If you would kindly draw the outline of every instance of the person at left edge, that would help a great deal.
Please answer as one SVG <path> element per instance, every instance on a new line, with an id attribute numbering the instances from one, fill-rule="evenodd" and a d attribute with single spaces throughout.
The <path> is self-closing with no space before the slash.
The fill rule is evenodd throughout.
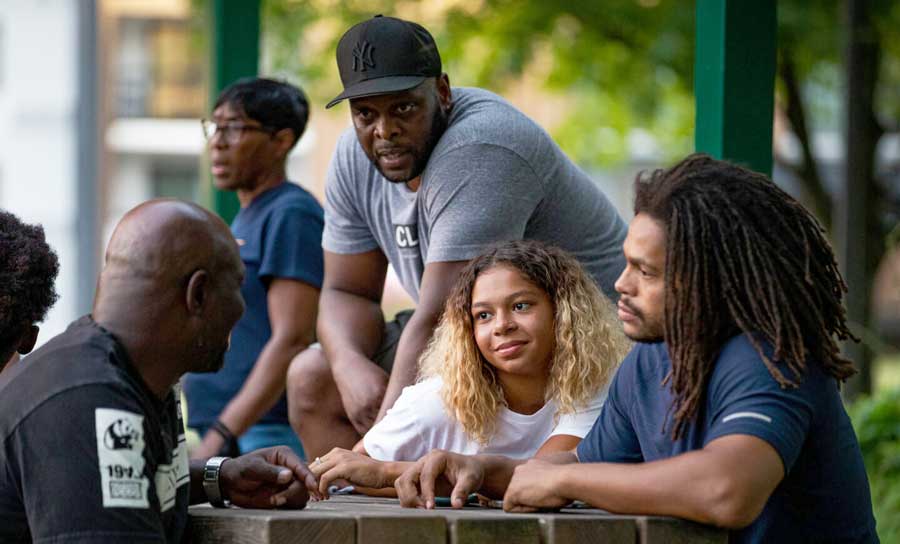
<path id="1" fill-rule="evenodd" d="M 0 209 L 0 308 L 0 373 L 13 368 L 21 355 L 29 353 L 36 343 L 39 331 L 38 323 L 42 320 L 58 298 L 54 285 L 59 269 L 57 255 L 46 241 L 43 226 L 26 224 L 10 212 Z"/>
<path id="2" fill-rule="evenodd" d="M 247 274 L 241 290 L 247 309 L 234 328 L 231 347 L 226 356 L 223 370 L 214 374 L 188 374 L 184 383 L 188 407 L 188 426 L 199 433 L 203 441 L 191 454 L 197 458 L 282 444 L 290 446 L 302 459 L 304 450 L 288 422 L 285 386 L 287 369 L 292 358 L 314 341 L 319 292 L 323 275 L 323 257 L 321 243 L 324 221 L 322 208 L 310 193 L 286 179 L 286 158 L 303 133 L 308 119 L 308 101 L 301 90 L 289 84 L 264 78 L 242 79 L 223 90 L 214 106 L 211 120 L 203 121 L 213 178 L 218 189 L 237 193 L 241 208 L 231 225 Z"/>
<path id="3" fill-rule="evenodd" d="M 181 542 L 186 538 L 189 503 L 209 501 L 221 507 L 226 499 L 244 508 L 304 507 L 316 481 L 300 459 L 286 446 L 269 448 L 231 459 L 218 457 L 189 463 L 180 412 L 178 380 L 187 370 L 212 372 L 221 368 L 230 330 L 245 309 L 240 294 L 243 269 L 236 244 L 225 222 L 197 205 L 173 200 L 154 200 L 128 212 L 116 228 L 109 243 L 91 314 L 78 320 L 0 378 L 0 455 L 0 543 L 38 543 Z"/>

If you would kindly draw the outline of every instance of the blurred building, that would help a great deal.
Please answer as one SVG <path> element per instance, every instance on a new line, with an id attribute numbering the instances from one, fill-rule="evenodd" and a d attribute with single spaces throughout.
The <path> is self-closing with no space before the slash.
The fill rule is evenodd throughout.
<path id="1" fill-rule="evenodd" d="M 79 70 L 81 4 L 69 0 L 0 0 L 0 143 L 0 207 L 13 212 L 27 222 L 43 224 L 49 244 L 57 251 L 61 266 L 57 287 L 61 296 L 42 327 L 41 342 L 61 331 L 84 307 L 84 301 L 93 294 L 80 292 L 79 271 L 84 263 L 94 259 L 80 255 L 79 208 L 79 158 L 84 150 L 79 147 L 79 97 L 83 74 Z"/>
<path id="2" fill-rule="evenodd" d="M 125 211 L 142 201 L 159 196 L 198 200 L 201 196 L 200 156 L 204 148 L 199 119 L 203 116 L 207 98 L 207 63 L 199 33 L 190 18 L 189 0 L 101 0 L 100 7 L 103 121 L 102 139 L 104 150 L 102 237 L 106 241 L 112 228 Z"/>

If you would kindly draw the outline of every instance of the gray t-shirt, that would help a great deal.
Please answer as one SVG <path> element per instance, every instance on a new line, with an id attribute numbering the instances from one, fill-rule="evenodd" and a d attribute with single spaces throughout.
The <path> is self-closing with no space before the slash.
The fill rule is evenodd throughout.
<path id="1" fill-rule="evenodd" d="M 418 192 L 413 192 L 404 184 L 387 181 L 364 154 L 352 127 L 341 136 L 329 169 L 326 186 L 324 250 L 341 254 L 357 254 L 380 248 L 392 265 L 406 291 L 416 300 L 426 263 L 470 260 L 494 241 L 536 239 L 568 250 L 584 265 L 607 295 L 615 298 L 613 284 L 624 267 L 622 247 L 627 227 L 609 200 L 583 171 L 570 161 L 543 129 L 500 97 L 487 91 L 471 88 L 455 88 L 448 128 L 437 144 L 424 171 Z"/>

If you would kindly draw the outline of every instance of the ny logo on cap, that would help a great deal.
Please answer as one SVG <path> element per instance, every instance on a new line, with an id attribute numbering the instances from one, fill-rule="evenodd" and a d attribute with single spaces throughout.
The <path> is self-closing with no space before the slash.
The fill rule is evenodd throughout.
<path id="1" fill-rule="evenodd" d="M 357 72 L 361 71 L 365 72 L 369 68 L 375 68 L 375 63 L 372 56 L 374 49 L 367 40 L 357 43 L 352 53 L 354 58 L 353 61 L 353 70 Z"/>

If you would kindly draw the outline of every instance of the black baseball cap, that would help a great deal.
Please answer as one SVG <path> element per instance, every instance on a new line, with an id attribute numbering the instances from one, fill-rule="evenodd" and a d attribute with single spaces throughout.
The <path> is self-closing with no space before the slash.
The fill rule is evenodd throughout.
<path id="1" fill-rule="evenodd" d="M 427 78 L 440 76 L 442 72 L 441 61 L 437 47 L 431 34 L 423 27 L 415 23 L 391 17 L 377 15 L 372 18 L 354 26 L 345 33 L 338 44 L 336 56 L 344 91 L 327 104 L 325 108 L 330 108 L 342 100 L 403 91 L 416 87 Z"/>

